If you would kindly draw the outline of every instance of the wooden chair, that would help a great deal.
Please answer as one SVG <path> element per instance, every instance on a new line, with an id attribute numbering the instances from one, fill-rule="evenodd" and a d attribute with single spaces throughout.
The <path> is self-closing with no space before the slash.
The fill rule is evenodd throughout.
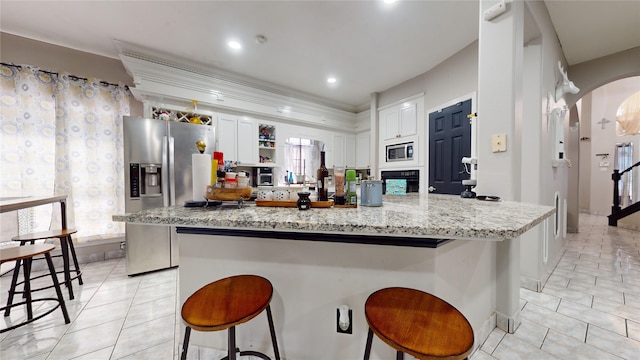
<path id="1" fill-rule="evenodd" d="M 76 254 L 71 235 L 78 231 L 74 229 L 64 229 L 60 230 L 52 230 L 48 231 L 24 234 L 13 237 L 12 240 L 20 242 L 20 246 L 27 244 L 34 244 L 36 240 L 51 239 L 59 238 L 61 251 L 63 262 L 63 270 L 58 272 L 64 274 L 64 283 L 68 290 L 69 298 L 73 301 L 74 295 L 72 285 L 72 280 L 78 279 L 79 285 L 83 284 L 82 275 L 78 263 Z M 20 283 L 15 283 L 19 275 L 20 262 L 17 262 L 13 272 L 12 287 Z M 75 274 L 73 277 L 71 274 L 70 265 L 70 261 L 73 261 Z M 31 290 L 32 292 L 50 288 L 51 286 Z"/>
<path id="2" fill-rule="evenodd" d="M 51 313 L 59 307 L 61 308 L 63 315 L 66 324 L 71 323 L 69 317 L 62 294 L 50 253 L 56 247 L 51 244 L 36 244 L 4 249 L 0 251 L 0 264 L 5 262 L 14 261 L 21 261 L 24 268 L 24 289 L 25 301 L 17 303 L 12 303 L 13 295 L 15 292 L 15 284 L 9 289 L 10 299 L 7 306 L 0 308 L 0 311 L 5 310 L 5 317 L 9 315 L 9 309 L 17 306 L 26 305 L 27 311 L 27 320 L 21 323 L 12 325 L 0 331 L 2 333 L 30 323 L 43 317 Z M 43 254 L 48 264 L 49 272 L 58 298 L 47 298 L 33 299 L 31 294 L 30 283 L 30 263 L 34 257 Z M 33 316 L 32 303 L 38 301 L 55 301 L 57 304 L 45 312 L 35 317 Z"/>
<path id="3" fill-rule="evenodd" d="M 270 306 L 273 290 L 271 283 L 263 277 L 252 275 L 237 275 L 216 281 L 204 286 L 191 295 L 184 303 L 181 314 L 186 326 L 181 359 L 186 360 L 189 340 L 191 329 L 202 331 L 218 331 L 228 329 L 228 356 L 221 360 L 228 359 L 235 360 L 237 352 L 235 334 L 235 326 L 249 321 L 266 309 L 270 332 L 276 360 L 280 359 Z M 268 356 L 262 353 L 254 351 L 240 351 L 240 355 L 252 355 L 262 359 L 271 360 Z"/>
<path id="4" fill-rule="evenodd" d="M 368 360 L 370 355 L 373 335 L 374 333 L 383 341 L 397 351 L 396 360 L 402 360 L 405 353 L 422 360 L 435 360 L 439 359 L 456 360 L 467 358 L 473 349 L 474 339 L 473 331 L 467 319 L 454 307 L 436 296 L 417 290 L 398 287 L 392 287 L 379 290 L 370 295 L 365 304 L 365 316 L 369 326 L 364 358 Z"/>

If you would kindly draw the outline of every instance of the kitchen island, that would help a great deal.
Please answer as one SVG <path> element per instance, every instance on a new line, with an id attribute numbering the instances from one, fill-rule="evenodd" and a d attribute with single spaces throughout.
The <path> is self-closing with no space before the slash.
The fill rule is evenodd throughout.
<path id="1" fill-rule="evenodd" d="M 447 195 L 413 194 L 404 196 L 384 196 L 382 207 L 360 207 L 356 209 L 316 208 L 302 212 L 294 208 L 271 208 L 252 205 L 237 209 L 166 207 L 113 217 L 115 221 L 176 226 L 180 245 L 180 301 L 184 302 L 190 294 L 207 283 L 226 276 L 244 273 L 254 273 L 270 279 L 274 286 L 272 305 L 278 338 L 284 359 L 353 359 L 362 357 L 367 329 L 363 311 L 365 299 L 374 291 L 387 286 L 406 286 L 429 292 L 451 303 L 468 318 L 474 329 L 477 347 L 496 325 L 513 333 L 519 324 L 519 236 L 555 213 L 554 207 L 505 201 L 490 202 Z M 239 327 L 237 333 L 239 347 L 271 353 L 266 322 L 256 319 Z M 225 349 L 226 333 L 215 333 L 192 333 L 192 344 L 205 348 Z M 344 304 L 353 310 L 353 334 L 339 334 L 336 330 L 336 308 Z M 372 358 L 392 358 L 394 352 L 388 347 L 374 344 Z"/>

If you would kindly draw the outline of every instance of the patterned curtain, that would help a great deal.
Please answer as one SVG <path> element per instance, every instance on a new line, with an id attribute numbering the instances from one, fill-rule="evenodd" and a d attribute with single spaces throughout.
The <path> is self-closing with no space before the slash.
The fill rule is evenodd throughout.
<path id="1" fill-rule="evenodd" d="M 26 66 L 19 68 L 2 66 L 2 179 L 2 196 L 17 196 L 66 194 L 68 198 L 68 226 L 78 228 L 77 237 L 81 242 L 103 237 L 120 236 L 124 233 L 124 225 L 110 220 L 113 214 L 124 213 L 124 189 L 122 130 L 122 116 L 129 114 L 130 94 L 123 86 L 106 85 L 97 79 L 78 80 L 66 73 L 49 76 L 37 69 Z M 21 94 L 20 104 L 9 96 L 6 101 L 13 104 L 14 116 L 7 110 L 9 116 L 5 117 L 5 93 Z M 53 207 L 53 216 L 49 216 L 51 227 L 59 227 L 60 221 L 59 207 Z M 43 115 L 34 112 L 33 108 L 45 108 L 50 110 L 45 122 Z M 24 127 L 26 117 L 41 127 L 33 129 Z M 24 78 L 33 80 L 26 86 L 16 80 L 11 83 L 10 78 Z M 37 181 L 30 181 L 33 168 L 37 168 Z M 15 155 L 5 156 L 5 149 L 15 148 Z"/>
<path id="2" fill-rule="evenodd" d="M 51 196 L 54 192 L 54 182 L 55 162 L 54 158 L 55 138 L 55 102 L 54 97 L 55 79 L 48 74 L 30 66 L 14 67 L 0 66 L 0 197 L 45 196 Z M 19 211 L 18 216 L 18 229 L 20 233 L 49 230 L 52 206 L 48 205 Z"/>

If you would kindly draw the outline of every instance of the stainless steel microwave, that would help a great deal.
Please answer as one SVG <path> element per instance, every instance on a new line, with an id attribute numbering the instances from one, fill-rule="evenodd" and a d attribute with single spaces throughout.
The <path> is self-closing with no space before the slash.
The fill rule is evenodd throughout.
<path id="1" fill-rule="evenodd" d="M 413 156 L 414 144 L 413 142 L 406 142 L 408 143 L 395 144 L 386 146 L 386 162 L 400 161 L 413 160 Z"/>

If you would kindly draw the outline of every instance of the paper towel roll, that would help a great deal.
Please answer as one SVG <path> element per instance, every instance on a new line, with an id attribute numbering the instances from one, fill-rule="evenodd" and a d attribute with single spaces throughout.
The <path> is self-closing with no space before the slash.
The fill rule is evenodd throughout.
<path id="1" fill-rule="evenodd" d="M 192 154 L 192 201 L 203 201 L 206 190 L 211 178 L 211 155 L 207 154 Z"/>

